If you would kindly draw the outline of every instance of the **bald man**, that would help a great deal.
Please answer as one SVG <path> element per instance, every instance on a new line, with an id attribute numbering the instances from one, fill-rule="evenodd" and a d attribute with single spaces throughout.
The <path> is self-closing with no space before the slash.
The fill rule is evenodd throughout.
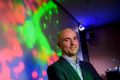
<path id="1" fill-rule="evenodd" d="M 79 48 L 79 43 L 77 35 L 75 31 L 69 28 L 67 28 L 60 32 L 59 36 L 58 34 L 58 39 L 57 43 L 59 47 L 60 47 L 62 51 L 62 56 L 59 58 L 60 59 L 48 67 L 47 71 L 48 75 L 48 79 L 51 80 L 103 80 L 99 75 L 93 66 L 89 63 L 84 61 L 80 61 L 77 59 L 77 55 Z"/>

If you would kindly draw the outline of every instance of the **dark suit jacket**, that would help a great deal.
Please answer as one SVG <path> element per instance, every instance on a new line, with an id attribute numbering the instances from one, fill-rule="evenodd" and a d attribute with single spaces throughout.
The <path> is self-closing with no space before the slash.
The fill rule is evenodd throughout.
<path id="1" fill-rule="evenodd" d="M 80 80 L 80 78 L 77 73 L 74 69 L 68 62 L 68 60 L 67 62 L 64 58 L 60 57 L 58 61 L 48 67 L 47 71 L 49 80 Z M 80 61 L 80 67 L 82 71 L 83 79 L 86 80 L 103 80 L 98 74 L 91 64 L 87 62 L 83 61 Z"/>

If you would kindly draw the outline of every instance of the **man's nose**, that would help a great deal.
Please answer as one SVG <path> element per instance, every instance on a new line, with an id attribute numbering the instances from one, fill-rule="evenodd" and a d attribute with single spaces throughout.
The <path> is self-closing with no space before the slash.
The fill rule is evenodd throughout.
<path id="1" fill-rule="evenodd" d="M 71 40 L 71 45 L 74 45 L 75 43 L 75 41 L 73 40 Z"/>

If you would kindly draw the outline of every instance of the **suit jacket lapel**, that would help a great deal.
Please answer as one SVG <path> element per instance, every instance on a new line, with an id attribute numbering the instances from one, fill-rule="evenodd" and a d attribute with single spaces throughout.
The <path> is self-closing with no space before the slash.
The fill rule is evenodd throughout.
<path id="1" fill-rule="evenodd" d="M 63 66 L 70 76 L 74 76 L 75 80 L 80 80 L 80 78 L 76 71 L 74 69 L 69 63 L 70 62 L 67 62 L 64 58 L 60 57 L 60 61 Z"/>
<path id="2" fill-rule="evenodd" d="M 81 69 L 82 75 L 84 80 L 86 80 L 85 77 L 86 77 L 85 73 L 86 75 L 84 67 L 81 63 L 79 65 Z"/>
<path id="3" fill-rule="evenodd" d="M 82 73 L 83 79 L 86 80 L 93 80 L 93 78 L 88 67 L 85 66 L 87 65 L 84 65 L 80 60 L 80 65 L 79 63 Z"/>

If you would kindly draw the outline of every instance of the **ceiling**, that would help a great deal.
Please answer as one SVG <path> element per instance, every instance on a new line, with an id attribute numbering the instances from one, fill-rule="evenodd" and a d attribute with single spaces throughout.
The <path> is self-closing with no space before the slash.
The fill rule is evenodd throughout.
<path id="1" fill-rule="evenodd" d="M 108 24 L 115 23 L 120 21 L 120 0 L 57 0 L 58 3 L 68 12 L 79 22 L 87 28 L 98 27 Z"/>

